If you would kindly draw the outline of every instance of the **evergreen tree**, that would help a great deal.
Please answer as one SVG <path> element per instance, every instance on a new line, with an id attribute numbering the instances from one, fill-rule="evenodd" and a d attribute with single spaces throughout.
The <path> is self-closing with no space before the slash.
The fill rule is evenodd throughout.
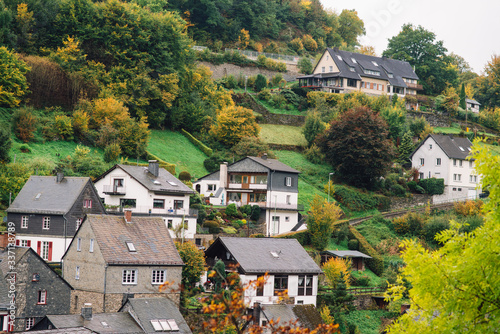
<path id="1" fill-rule="evenodd" d="M 466 96 L 465 87 L 464 83 L 462 83 L 460 95 L 460 98 L 459 107 L 463 109 L 464 110 L 466 110 Z"/>
<path id="2" fill-rule="evenodd" d="M 308 147 L 312 145 L 318 135 L 325 131 L 326 127 L 325 123 L 322 122 L 319 113 L 313 112 L 307 115 L 305 122 L 304 127 L 302 131 L 308 143 Z"/>
<path id="3" fill-rule="evenodd" d="M 398 162 L 402 164 L 407 163 L 408 161 L 409 155 L 413 152 L 414 148 L 414 146 L 412 138 L 412 131 L 408 131 L 403 135 L 401 143 L 398 149 L 399 156 L 398 158 Z"/>
<path id="4" fill-rule="evenodd" d="M 267 78 L 260 74 L 258 74 L 256 79 L 255 82 L 254 89 L 256 92 L 260 92 L 263 89 L 267 87 Z"/>
<path id="5" fill-rule="evenodd" d="M 0 124 L 0 163 L 6 163 L 10 162 L 10 158 L 9 153 L 11 146 L 10 131 L 8 127 Z"/>

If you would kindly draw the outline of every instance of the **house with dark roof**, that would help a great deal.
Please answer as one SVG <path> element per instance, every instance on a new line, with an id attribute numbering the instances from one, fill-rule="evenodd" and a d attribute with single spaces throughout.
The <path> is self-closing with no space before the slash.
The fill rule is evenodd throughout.
<path id="1" fill-rule="evenodd" d="M 313 330 L 318 326 L 323 323 L 320 312 L 312 304 L 304 305 L 274 304 L 268 304 L 264 305 L 258 305 L 256 310 L 253 313 L 257 315 L 256 322 L 261 326 L 269 325 L 272 321 L 273 326 L 279 327 L 280 326 L 299 326 L 303 328 L 308 328 L 309 330 Z M 269 328 L 264 329 L 264 333 L 272 333 L 272 329 Z"/>
<path id="2" fill-rule="evenodd" d="M 18 331 L 23 331 L 29 329 L 47 314 L 69 314 L 70 301 L 72 286 L 61 277 L 32 249 L 28 247 L 15 247 L 15 249 L 4 250 L 0 252 L 0 273 L 2 273 L 0 286 L 5 285 L 8 289 L 0 293 L 15 290 L 15 307 L 14 311 L 15 318 L 13 326 L 9 330 Z M 12 296 L 7 295 L 7 300 L 1 303 L 11 302 Z M 5 317 L 3 318 L 2 328 L 6 328 Z M 15 286 L 11 290 L 11 284 Z M 13 265 L 10 261 L 14 261 Z"/>
<path id="3" fill-rule="evenodd" d="M 336 48 L 327 48 L 314 69 L 312 74 L 298 77 L 300 86 L 332 93 L 346 93 L 358 91 L 370 95 L 396 94 L 400 97 L 404 97 L 407 95 L 416 96 L 418 90 L 422 90 L 422 86 L 417 83 L 419 79 L 412 67 L 408 62 L 382 57 L 378 57 L 345 51 L 340 50 Z M 417 108 L 417 105 L 407 106 Z"/>
<path id="4" fill-rule="evenodd" d="M 74 288 L 71 301 L 71 313 L 77 313 L 85 303 L 92 303 L 95 312 L 117 312 L 129 298 L 150 297 L 168 297 L 177 302 L 179 301 L 179 293 L 177 289 L 181 281 L 183 262 L 166 227 L 162 218 L 153 216 L 143 217 L 132 216 L 131 211 L 126 210 L 124 216 L 108 215 L 87 215 L 63 258 L 63 276 Z M 167 289 L 160 291 L 160 287 L 166 282 L 170 282 L 173 289 Z"/>
<path id="5" fill-rule="evenodd" d="M 117 212 L 122 213 L 124 208 L 130 209 L 136 215 L 158 216 L 163 218 L 169 229 L 172 237 L 194 238 L 196 231 L 197 210 L 190 209 L 189 196 L 195 192 L 165 169 L 159 167 L 158 161 L 150 160 L 148 167 L 117 164 L 95 180 L 95 185 L 101 198 L 107 206 L 113 208 L 109 213 Z"/>
<path id="6" fill-rule="evenodd" d="M 31 176 L 21 190 L 7 210 L 7 221 L 15 223 L 16 239 L 17 245 L 31 247 L 46 261 L 59 262 L 75 234 L 85 215 L 89 213 L 100 214 L 106 212 L 98 194 L 89 177 L 65 177 L 61 172 L 56 176 Z"/>
<path id="7" fill-rule="evenodd" d="M 195 188 L 210 204 L 226 206 L 233 203 L 237 206 L 248 205 L 258 205 L 261 209 L 261 215 L 266 224 L 266 235 L 273 235 L 279 234 L 306 228 L 299 223 L 299 211 L 303 210 L 303 206 L 298 204 L 298 177 L 300 172 L 275 159 L 270 159 L 265 154 L 261 157 L 249 156 L 231 164 L 221 164 L 220 170 L 200 178 L 192 184 Z"/>
<path id="8" fill-rule="evenodd" d="M 438 200 L 456 199 L 477 198 L 481 191 L 479 187 L 481 176 L 475 171 L 475 161 L 470 156 L 472 142 L 467 138 L 459 137 L 451 135 L 445 135 L 429 134 L 414 151 L 410 156 L 412 167 L 419 169 L 419 179 L 434 178 L 440 178 L 444 179 L 445 190 L 443 195 L 439 196 Z"/>
<path id="9" fill-rule="evenodd" d="M 205 252 L 208 267 L 213 267 L 218 260 L 225 262 L 226 270 L 230 270 L 235 266 L 243 284 L 256 280 L 267 273 L 269 276 L 263 288 L 255 289 L 250 288 L 245 291 L 245 303 L 251 308 L 255 303 L 264 304 L 273 304 L 278 303 L 282 294 L 287 290 L 287 295 L 292 304 L 311 304 L 316 305 L 316 299 L 318 288 L 318 275 L 323 272 L 296 239 L 256 238 L 243 238 L 219 237 Z"/>
<path id="10" fill-rule="evenodd" d="M 353 250 L 342 251 L 336 250 L 326 250 L 321 253 L 321 263 L 323 264 L 327 262 L 332 258 L 339 258 L 350 259 L 351 263 L 351 269 L 358 271 L 365 271 L 365 259 L 371 259 L 372 257 L 361 252 Z"/>
<path id="11" fill-rule="evenodd" d="M 481 104 L 475 100 L 473 99 L 466 98 L 466 110 L 476 113 L 479 113 Z"/>

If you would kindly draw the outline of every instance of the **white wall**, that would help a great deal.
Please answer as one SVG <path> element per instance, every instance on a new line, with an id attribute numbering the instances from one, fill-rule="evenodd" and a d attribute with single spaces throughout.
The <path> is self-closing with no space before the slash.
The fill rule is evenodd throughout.
<path id="1" fill-rule="evenodd" d="M 38 241 L 42 242 L 46 241 L 47 242 L 52 242 L 52 258 L 50 262 L 60 262 L 66 250 L 69 246 L 73 237 L 68 237 L 68 238 L 52 236 L 53 237 L 47 236 L 42 237 L 25 234 L 18 233 L 16 236 L 16 240 L 19 240 L 19 245 L 22 245 L 22 240 L 30 240 L 31 244 L 30 248 L 37 252 L 37 247 Z"/>

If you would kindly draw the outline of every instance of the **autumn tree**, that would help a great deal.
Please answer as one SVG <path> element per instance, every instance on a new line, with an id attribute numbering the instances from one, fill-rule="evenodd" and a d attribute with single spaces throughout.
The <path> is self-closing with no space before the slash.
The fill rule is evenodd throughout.
<path id="1" fill-rule="evenodd" d="M 347 45 L 352 46 L 358 45 L 358 37 L 365 34 L 364 22 L 359 18 L 358 13 L 354 10 L 350 10 L 344 9 L 341 13 L 338 18 L 339 24 L 338 32 L 343 40 Z"/>
<path id="2" fill-rule="evenodd" d="M 306 74 L 311 74 L 313 70 L 313 65 L 310 59 L 306 57 L 301 57 L 298 62 L 297 65 L 301 73 Z"/>
<path id="3" fill-rule="evenodd" d="M 377 57 L 377 55 L 374 47 L 372 46 L 364 46 L 364 45 L 359 47 L 358 52 L 359 53 L 371 56 L 373 56 Z"/>
<path id="4" fill-rule="evenodd" d="M 386 122 L 378 115 L 366 107 L 358 107 L 342 114 L 335 120 L 331 122 L 330 127 L 319 140 L 319 146 L 326 157 L 326 161 L 332 165 L 340 178 L 349 184 L 360 187 L 371 187 L 377 178 L 385 175 L 391 165 L 394 154 L 394 145 L 388 137 L 388 130 Z"/>
<path id="5" fill-rule="evenodd" d="M 238 42 L 241 49 L 246 49 L 250 41 L 250 38 L 249 31 L 245 29 L 241 29 L 240 33 L 238 37 Z"/>
<path id="6" fill-rule="evenodd" d="M 199 250 L 194 243 L 190 242 L 186 242 L 182 243 L 176 242 L 175 244 L 181 258 L 184 264 L 182 271 L 182 283 L 185 288 L 193 288 L 197 282 L 199 282 L 200 278 L 204 271 L 206 266 L 205 259 L 203 251 Z"/>
<path id="7" fill-rule="evenodd" d="M 27 93 L 28 89 L 27 79 L 26 79 L 25 75 L 29 70 L 29 68 L 24 61 L 20 60 L 17 55 L 10 51 L 5 47 L 1 46 L 0 49 L 0 62 L 3 66 L 0 66 L 0 107 L 15 107 L 19 105 L 23 96 Z"/>
<path id="8" fill-rule="evenodd" d="M 477 78 L 477 95 L 478 101 L 484 106 L 482 107 L 491 108 L 500 107 L 500 56 L 496 55 L 492 55 L 491 59 L 486 65 L 484 71 L 484 75 Z"/>
<path id="9" fill-rule="evenodd" d="M 318 135 L 322 134 L 326 130 L 326 125 L 321 119 L 319 113 L 315 112 L 309 112 L 306 117 L 305 123 L 302 131 L 310 147 L 313 144 Z"/>
<path id="10" fill-rule="evenodd" d="M 348 288 L 350 286 L 351 268 L 351 261 L 348 257 L 347 259 L 335 257 L 331 257 L 327 262 L 323 264 L 322 269 L 325 275 L 326 281 L 329 287 L 336 289 L 339 282 L 340 277 Z"/>
<path id="11" fill-rule="evenodd" d="M 334 229 L 334 223 L 340 218 L 342 211 L 338 205 L 334 202 L 328 203 L 325 199 L 318 195 L 316 195 L 310 205 L 310 210 L 307 221 L 307 228 L 311 238 L 312 246 L 318 250 L 324 250 L 327 246 Z"/>
<path id="12" fill-rule="evenodd" d="M 500 163 L 500 157 L 494 155 L 476 141 L 471 152 L 475 160 L 477 173 L 483 176 L 481 182 L 483 186 L 487 184 L 490 191 L 489 201 L 484 203 L 485 223 L 470 233 L 459 232 L 461 225 L 452 220 L 450 229 L 438 233 L 435 239 L 444 245 L 436 250 L 425 248 L 416 240 L 406 240 L 402 244 L 404 250 L 402 256 L 406 265 L 402 270 L 397 284 L 389 288 L 393 299 L 400 299 L 405 293 L 410 297 L 411 309 L 388 328 L 390 333 L 494 333 L 500 326 L 500 303 L 497 296 L 500 286 L 498 275 L 500 265 L 498 236 L 500 232 Z M 404 285 L 404 279 L 410 284 Z"/>
<path id="13" fill-rule="evenodd" d="M 245 137 L 258 136 L 260 129 L 251 110 L 240 106 L 230 106 L 224 108 L 217 113 L 217 117 L 216 124 L 211 128 L 210 133 L 214 139 L 228 146 L 232 146 L 238 143 L 241 139 Z"/>

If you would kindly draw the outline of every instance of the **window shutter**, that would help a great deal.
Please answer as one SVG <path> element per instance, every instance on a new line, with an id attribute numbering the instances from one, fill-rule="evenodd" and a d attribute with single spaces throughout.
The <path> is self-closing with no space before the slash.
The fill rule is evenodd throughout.
<path id="1" fill-rule="evenodd" d="M 18 246 L 20 245 L 20 240 L 18 239 L 17 238 L 15 243 L 17 247 Z"/>
<path id="2" fill-rule="evenodd" d="M 48 257 L 48 261 L 52 261 L 52 244 L 54 243 L 50 242 L 49 241 L 49 246 Z"/>
<path id="3" fill-rule="evenodd" d="M 37 254 L 40 255 L 41 253 L 41 241 L 38 241 L 37 244 Z"/>
<path id="4" fill-rule="evenodd" d="M 30 247 L 31 247 L 31 240 L 27 240 L 27 246 Z"/>

